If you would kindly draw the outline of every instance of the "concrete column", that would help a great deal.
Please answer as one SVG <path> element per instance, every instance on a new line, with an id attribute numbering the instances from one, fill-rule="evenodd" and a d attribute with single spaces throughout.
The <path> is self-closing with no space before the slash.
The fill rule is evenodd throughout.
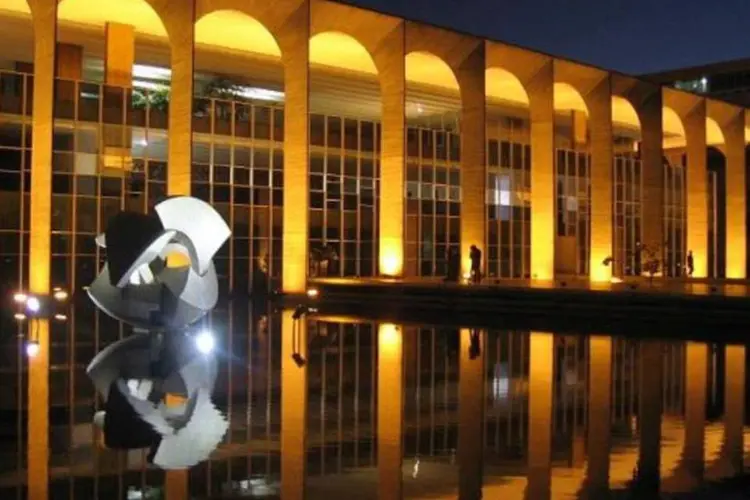
<path id="1" fill-rule="evenodd" d="M 402 449 L 404 384 L 403 367 L 403 343 L 402 328 L 392 324 L 380 324 L 378 328 L 378 386 L 377 429 L 378 483 L 378 499 L 397 499 L 402 497 Z"/>
<path id="2" fill-rule="evenodd" d="M 571 110 L 571 141 L 575 149 L 585 149 L 588 144 L 588 120 L 585 112 L 576 110 Z"/>
<path id="3" fill-rule="evenodd" d="M 600 498 L 609 492 L 611 425 L 612 352 L 612 339 L 608 337 L 592 336 L 589 340 L 589 375 L 587 455 L 587 488 L 588 498 Z"/>
<path id="4" fill-rule="evenodd" d="M 484 331 L 463 329 L 460 332 L 459 382 L 458 464 L 459 468 L 459 499 L 473 500 L 482 498 L 484 426 L 485 384 L 486 335 Z"/>
<path id="5" fill-rule="evenodd" d="M 304 2 L 296 12 L 290 16 L 284 28 L 282 47 L 282 61 L 284 65 L 285 108 L 283 223 L 283 255 L 282 288 L 285 293 L 303 293 L 306 287 L 308 266 L 309 186 L 309 138 L 309 93 L 309 59 L 310 7 L 308 2 Z"/>
<path id="6" fill-rule="evenodd" d="M 132 72 L 135 59 L 134 30 L 133 26 L 117 23 L 107 23 L 105 27 L 105 84 L 114 86 L 128 88 L 132 87 Z"/>
<path id="7" fill-rule="evenodd" d="M 644 341 L 640 344 L 638 389 L 639 399 L 638 419 L 639 439 L 639 450 L 637 476 L 638 488 L 647 493 L 658 494 L 660 482 L 661 422 L 663 398 L 662 387 L 663 382 L 662 357 L 662 343 L 654 341 Z"/>
<path id="8" fill-rule="evenodd" d="M 687 250 L 693 252 L 694 264 L 694 271 L 693 276 L 697 278 L 706 278 L 708 273 L 708 208 L 707 175 L 706 126 L 706 102 L 702 99 L 696 107 L 682 119 L 686 134 L 687 167 L 686 180 L 687 238 Z"/>
<path id="9" fill-rule="evenodd" d="M 528 456 L 526 498 L 537 500 L 549 499 L 551 492 L 551 467 L 552 421 L 554 366 L 554 336 L 550 333 L 532 332 L 530 336 L 529 387 Z"/>
<path id="10" fill-rule="evenodd" d="M 384 38 L 374 56 L 379 64 L 379 73 L 382 102 L 382 124 L 380 178 L 379 227 L 379 274 L 387 276 L 402 276 L 404 271 L 405 239 L 405 143 L 406 132 L 405 111 L 405 26 L 401 24 Z"/>
<path id="11" fill-rule="evenodd" d="M 531 157 L 531 273 L 532 279 L 545 280 L 554 280 L 555 238 L 555 165 L 554 126 L 554 74 L 553 63 L 549 61 L 531 78 L 526 87 L 529 97 L 531 128 L 530 135 Z"/>
<path id="12" fill-rule="evenodd" d="M 167 28 L 169 35 L 171 62 L 171 84 L 169 107 L 169 130 L 167 184 L 167 192 L 168 196 L 190 195 L 191 189 L 192 135 L 192 110 L 194 77 L 193 73 L 194 39 L 194 2 L 182 3 L 179 9 L 170 9 Z M 107 78 L 117 78 L 119 83 L 126 83 L 122 72 L 127 63 L 122 60 L 131 56 L 127 55 L 126 41 L 107 44 L 107 57 L 111 57 L 107 64 Z M 167 499 L 174 500 L 188 498 L 188 471 L 168 471 L 165 475 L 165 490 Z M 176 265 L 182 258 L 169 255 L 168 265 Z M 132 76 L 132 62 L 129 68 Z M 113 28 L 125 32 L 123 28 Z M 132 77 L 128 86 L 132 85 Z M 108 26 L 107 31 L 113 29 Z"/>
<path id="13" fill-rule="evenodd" d="M 591 153 L 590 189 L 591 193 L 590 277 L 591 282 L 609 282 L 612 275 L 612 265 L 606 266 L 602 264 L 605 259 L 613 255 L 613 149 L 611 80 L 609 75 L 597 84 L 586 97 L 586 102 L 589 112 L 591 135 L 590 139 Z"/>
<path id="14" fill-rule="evenodd" d="M 169 130 L 167 192 L 169 196 L 190 195 L 191 183 L 192 134 L 192 112 L 194 77 L 193 73 L 194 63 L 194 2 L 184 2 L 179 9 L 169 9 L 170 16 L 168 28 L 170 40 L 171 64 L 171 84 L 169 108 Z"/>
<path id="15" fill-rule="evenodd" d="M 486 268 L 487 255 L 486 240 L 486 176 L 485 156 L 486 150 L 485 135 L 486 131 L 485 64 L 485 45 L 480 43 L 474 51 L 469 54 L 457 70 L 457 78 L 460 89 L 461 101 L 461 181 L 461 212 L 460 233 L 462 264 L 462 275 L 470 273 L 471 263 L 469 255 L 471 245 L 476 245 L 482 252 L 482 271 Z"/>
<path id="16" fill-rule="evenodd" d="M 682 464 L 692 480 L 698 482 L 702 480 L 704 471 L 706 400 L 708 369 L 708 347 L 705 343 L 687 342 L 686 346 L 685 419 L 685 442 L 683 450 Z"/>
<path id="17" fill-rule="evenodd" d="M 29 287 L 31 293 L 47 295 L 50 291 L 50 258 L 52 154 L 52 145 L 57 8 L 57 2 L 53 0 L 29 0 L 34 34 L 34 74 L 30 208 Z M 40 343 L 39 354 L 28 362 L 27 473 L 28 499 L 41 500 L 48 498 L 49 426 L 49 324 L 47 320 L 38 320 L 27 333 Z"/>
<path id="18" fill-rule="evenodd" d="M 726 278 L 745 279 L 747 275 L 746 262 L 746 184 L 745 133 L 745 111 L 740 111 L 724 126 L 726 165 L 726 227 L 725 231 L 726 247 Z"/>
<path id="19" fill-rule="evenodd" d="M 724 431 L 723 456 L 731 467 L 733 474 L 738 475 L 742 473 L 744 468 L 743 460 L 744 452 L 745 385 L 746 367 L 746 349 L 744 345 L 726 345 L 725 350 L 725 362 Z"/>
<path id="20" fill-rule="evenodd" d="M 308 335 L 306 319 L 294 320 L 292 311 L 286 309 L 282 314 L 281 391 L 281 497 L 285 499 L 301 499 L 305 497 L 307 407 L 308 403 L 307 386 Z M 299 367 L 292 356 L 296 354 L 300 355 L 306 363 Z"/>
<path id="21" fill-rule="evenodd" d="M 55 71 L 56 76 L 62 79 L 80 81 L 82 78 L 83 54 L 83 47 L 78 45 L 58 43 L 56 56 Z"/>
<path id="22" fill-rule="evenodd" d="M 643 196 L 641 203 L 642 211 L 642 228 L 643 242 L 646 246 L 659 249 L 658 255 L 663 256 L 665 239 L 664 234 L 664 179 L 662 129 L 662 96 L 660 89 L 647 96 L 638 109 L 641 126 L 641 142 L 640 149 Z"/>

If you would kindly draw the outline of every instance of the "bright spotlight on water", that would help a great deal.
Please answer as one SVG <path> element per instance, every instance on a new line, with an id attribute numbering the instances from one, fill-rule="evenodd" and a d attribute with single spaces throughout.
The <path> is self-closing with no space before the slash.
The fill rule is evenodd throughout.
<path id="1" fill-rule="evenodd" d="M 195 336 L 195 343 L 197 348 L 200 352 L 204 354 L 208 354 L 212 352 L 215 346 L 215 341 L 213 335 L 209 331 L 204 331 Z"/>
<path id="2" fill-rule="evenodd" d="M 27 299 L 26 304 L 27 309 L 31 312 L 37 312 L 40 310 L 41 304 L 38 298 L 32 296 Z"/>

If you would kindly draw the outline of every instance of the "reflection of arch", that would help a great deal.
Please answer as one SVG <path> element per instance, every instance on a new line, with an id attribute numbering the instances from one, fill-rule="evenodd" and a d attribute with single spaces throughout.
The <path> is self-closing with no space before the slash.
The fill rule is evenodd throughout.
<path id="1" fill-rule="evenodd" d="M 153 0 L 119 0 L 115 1 L 87 0 L 62 0 L 58 7 L 58 20 L 67 22 L 97 26 L 103 26 L 109 22 L 114 22 L 134 26 L 136 33 L 163 38 L 167 37 L 167 30 L 164 21 L 164 16 L 160 14 L 159 3 Z"/>
<path id="2" fill-rule="evenodd" d="M 630 101 L 624 97 L 613 95 L 612 100 L 612 121 L 617 124 L 629 128 L 640 130 L 641 128 L 641 124 L 640 119 L 636 110 Z"/>
<path id="3" fill-rule="evenodd" d="M 197 19 L 195 26 L 195 45 L 199 44 L 244 52 L 249 52 L 279 58 L 282 54 L 276 39 L 264 24 L 246 13 L 235 10 L 215 10 Z"/>
<path id="4" fill-rule="evenodd" d="M 492 67 L 486 69 L 485 76 L 485 88 L 486 96 L 492 99 L 507 101 L 525 106 L 529 106 L 529 97 L 527 92 L 520 80 L 512 73 L 504 69 L 497 67 Z"/>
<path id="5" fill-rule="evenodd" d="M 328 66 L 366 74 L 377 75 L 378 71 L 375 62 L 370 53 L 363 44 L 350 35 L 340 32 L 327 31 L 313 35 L 309 43 L 310 63 Z"/>
<path id="6" fill-rule="evenodd" d="M 683 122 L 682 121 L 676 111 L 664 105 L 662 113 L 662 124 L 664 149 L 679 148 L 684 147 L 686 143 L 686 134 Z"/>
<path id="7" fill-rule="evenodd" d="M 555 110 L 571 110 L 584 112 L 588 116 L 589 111 L 583 98 L 579 92 L 571 84 L 560 82 L 554 82 L 554 106 Z"/>
<path id="8" fill-rule="evenodd" d="M 405 66 L 406 78 L 407 82 L 436 86 L 453 90 L 459 90 L 459 85 L 458 80 L 454 72 L 448 64 L 442 59 L 432 53 L 421 51 L 410 52 L 406 55 Z"/>

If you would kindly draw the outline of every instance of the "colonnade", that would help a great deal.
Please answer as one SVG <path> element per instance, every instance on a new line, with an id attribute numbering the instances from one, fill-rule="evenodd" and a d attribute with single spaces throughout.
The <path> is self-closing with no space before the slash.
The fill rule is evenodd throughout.
<path id="1" fill-rule="evenodd" d="M 568 83 L 580 93 L 587 107 L 591 166 L 591 225 L 590 280 L 607 282 L 612 270 L 601 262 L 613 253 L 613 97 L 625 97 L 636 111 L 640 123 L 644 197 L 642 201 L 644 242 L 659 244 L 663 241 L 663 109 L 674 110 L 684 126 L 687 158 L 687 248 L 694 252 L 696 278 L 707 275 L 708 219 L 706 155 L 706 124 L 709 119 L 719 125 L 724 139 L 722 147 L 727 160 L 726 191 L 726 273 L 729 278 L 746 278 L 745 109 L 617 74 L 495 42 L 323 0 L 286 0 L 269 3 L 259 0 L 146 0 L 162 21 L 168 37 L 171 65 L 167 194 L 190 195 L 195 21 L 222 9 L 242 12 L 262 23 L 278 42 L 284 71 L 285 119 L 282 289 L 288 293 L 303 293 L 307 284 L 310 40 L 315 34 L 332 31 L 347 34 L 360 42 L 370 55 L 378 71 L 382 102 L 382 128 L 379 231 L 379 273 L 388 276 L 403 276 L 405 248 L 405 137 L 406 55 L 426 51 L 443 60 L 454 73 L 461 100 L 461 246 L 463 271 L 468 271 L 468 247 L 473 244 L 485 252 L 486 182 L 485 139 L 486 69 L 502 67 L 517 77 L 528 96 L 531 132 L 531 277 L 542 281 L 555 278 L 555 83 Z M 28 0 L 34 31 L 34 70 L 29 264 L 30 293 L 49 294 L 52 179 L 52 141 L 55 79 L 59 74 L 65 51 L 57 43 L 57 0 Z M 49 324 L 40 320 L 36 333 L 40 346 L 39 354 L 29 365 L 29 429 L 48 429 Z M 106 82 L 123 86 L 131 85 L 129 71 L 134 61 L 134 33 L 128 27 L 114 24 L 106 28 Z M 28 442 L 29 498 L 46 498 L 46 482 L 31 479 L 47 476 L 48 433 L 34 431 Z M 169 474 L 171 491 L 185 491 L 185 474 Z M 537 411 L 548 411 L 542 402 Z"/>

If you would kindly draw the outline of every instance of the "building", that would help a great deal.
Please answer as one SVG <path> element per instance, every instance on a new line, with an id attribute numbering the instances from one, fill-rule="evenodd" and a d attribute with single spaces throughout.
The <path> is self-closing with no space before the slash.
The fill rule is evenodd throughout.
<path id="1" fill-rule="evenodd" d="M 292 294 L 305 291 L 311 250 L 331 245 L 340 257 L 332 273 L 342 276 L 442 276 L 449 247 L 461 248 L 464 270 L 470 244 L 482 248 L 488 278 L 547 280 L 570 274 L 599 282 L 640 272 L 637 244 L 643 243 L 663 255 L 664 275 L 679 276 L 689 248 L 695 255 L 695 277 L 746 278 L 746 108 L 735 104 L 505 44 L 323 0 L 120 0 L 5 0 L 0 11 L 0 222 L 2 281 L 8 289 L 27 289 L 44 295 L 55 285 L 78 291 L 92 280 L 101 260 L 93 237 L 104 229 L 108 217 L 123 209 L 145 211 L 163 196 L 191 194 L 211 202 L 228 219 L 234 236 L 216 260 L 224 291 L 243 292 L 266 280 Z M 22 360 L 3 369 L 11 401 L 28 402 L 30 428 L 49 429 L 47 407 L 65 407 L 75 400 L 83 364 L 119 327 L 82 302 L 76 304 L 69 326 L 42 324 L 38 332 L 42 354 L 24 372 Z M 48 435 L 28 444 L 29 479 L 47 465 Z M 722 154 L 721 176 L 707 169 L 709 147 Z M 29 381 L 28 401 L 24 394 L 23 376 Z"/>
<path id="2" fill-rule="evenodd" d="M 681 68 L 642 76 L 645 78 L 660 84 L 728 101 L 743 106 L 748 106 L 750 102 L 750 59 L 741 59 L 685 68 Z"/>

